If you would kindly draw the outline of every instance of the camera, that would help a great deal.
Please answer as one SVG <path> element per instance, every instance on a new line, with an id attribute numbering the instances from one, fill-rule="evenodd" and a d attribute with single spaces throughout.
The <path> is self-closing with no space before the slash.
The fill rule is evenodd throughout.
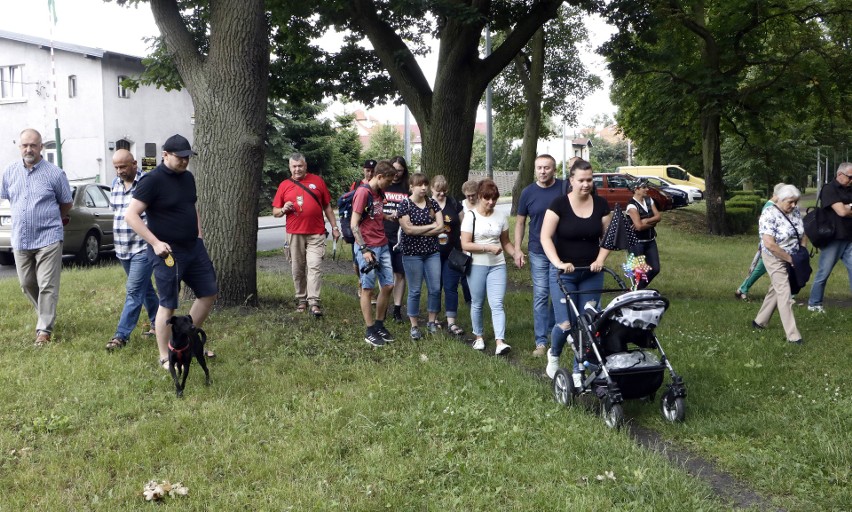
<path id="1" fill-rule="evenodd" d="M 371 272 L 379 268 L 380 268 L 380 264 L 378 260 L 374 259 L 373 260 L 365 264 L 360 270 L 362 274 L 366 274 Z"/>

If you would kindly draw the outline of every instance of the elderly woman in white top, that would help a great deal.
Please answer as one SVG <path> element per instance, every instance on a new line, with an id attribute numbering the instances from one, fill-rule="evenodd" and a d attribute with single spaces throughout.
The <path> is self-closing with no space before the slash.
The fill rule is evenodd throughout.
<path id="1" fill-rule="evenodd" d="M 784 185 L 777 193 L 778 200 L 774 206 L 764 209 L 759 221 L 759 232 L 762 258 L 771 282 L 763 303 L 752 325 L 758 329 L 764 329 L 777 307 L 788 342 L 802 344 L 802 336 L 797 328 L 792 308 L 793 301 L 791 294 L 787 264 L 792 264 L 792 254 L 798 247 L 800 241 L 805 244 L 803 224 L 797 204 L 802 193 L 793 185 Z"/>

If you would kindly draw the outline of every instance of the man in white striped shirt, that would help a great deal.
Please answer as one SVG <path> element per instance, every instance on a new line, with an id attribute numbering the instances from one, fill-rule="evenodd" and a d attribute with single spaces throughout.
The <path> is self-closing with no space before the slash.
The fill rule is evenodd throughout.
<path id="1" fill-rule="evenodd" d="M 62 259 L 62 247 L 64 239 L 63 221 L 72 207 L 72 196 L 69 183 L 63 170 L 42 158 L 42 137 L 38 131 L 29 128 L 21 131 L 19 145 L 22 158 L 7 167 L 0 181 L 0 199 L 9 199 L 12 213 L 12 235 L 11 240 L 19 281 L 23 292 L 35 308 L 38 316 L 35 345 L 40 347 L 50 343 L 56 317 L 56 310 L 58 305 Z"/>
<path id="2" fill-rule="evenodd" d="M 152 329 L 142 334 L 148 336 L 154 335 L 155 316 L 159 307 L 159 300 L 152 283 L 151 277 L 153 268 L 146 255 L 147 242 L 128 225 L 125 219 L 125 214 L 142 173 L 138 172 L 137 163 L 132 154 L 127 149 L 118 149 L 113 156 L 113 165 L 117 175 L 112 184 L 110 203 L 114 213 L 113 228 L 115 252 L 127 275 L 125 303 L 114 335 L 105 347 L 109 351 L 121 348 L 129 341 L 130 334 L 136 326 L 143 304 L 147 312 Z M 147 219 L 143 212 L 142 219 Z"/>

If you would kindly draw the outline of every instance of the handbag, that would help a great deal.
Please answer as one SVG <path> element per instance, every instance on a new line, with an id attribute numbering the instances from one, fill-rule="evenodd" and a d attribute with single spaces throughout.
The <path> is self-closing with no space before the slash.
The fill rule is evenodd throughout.
<path id="1" fill-rule="evenodd" d="M 467 275 L 470 271 L 472 264 L 472 256 L 469 254 L 453 246 L 448 256 L 448 266 L 458 272 Z M 476 215 L 471 211 L 469 212 L 473 217 L 472 237 L 475 232 Z"/>
<path id="2" fill-rule="evenodd" d="M 774 205 L 784 217 L 791 225 L 796 233 L 797 237 L 797 245 L 795 249 L 791 254 L 792 264 L 785 262 L 790 288 L 793 295 L 797 294 L 807 283 L 811 275 L 812 271 L 810 263 L 810 255 L 806 247 L 801 244 L 801 239 L 795 226 L 785 214 L 775 205 Z"/>
<path id="3" fill-rule="evenodd" d="M 468 254 L 454 247 L 453 246 L 448 256 L 448 266 L 459 273 L 467 274 L 469 271 L 472 264 L 472 257 Z"/>
<path id="4" fill-rule="evenodd" d="M 809 207 L 803 219 L 804 231 L 808 238 L 815 247 L 822 248 L 828 245 L 835 237 L 835 213 L 823 207 L 820 194 L 816 207 Z"/>

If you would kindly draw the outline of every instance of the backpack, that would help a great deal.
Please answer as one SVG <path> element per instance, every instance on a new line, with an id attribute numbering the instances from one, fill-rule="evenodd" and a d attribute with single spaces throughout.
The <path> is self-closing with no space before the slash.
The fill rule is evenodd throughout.
<path id="1" fill-rule="evenodd" d="M 337 201 L 339 222 L 342 237 L 348 244 L 354 244 L 355 240 L 351 227 L 351 220 L 353 212 L 353 206 L 354 196 L 357 190 L 363 187 L 370 188 L 368 184 L 360 184 L 359 186 L 343 194 Z M 371 214 L 373 202 L 373 194 L 370 192 L 365 208 L 360 221 L 363 222 L 365 214 Z"/>

